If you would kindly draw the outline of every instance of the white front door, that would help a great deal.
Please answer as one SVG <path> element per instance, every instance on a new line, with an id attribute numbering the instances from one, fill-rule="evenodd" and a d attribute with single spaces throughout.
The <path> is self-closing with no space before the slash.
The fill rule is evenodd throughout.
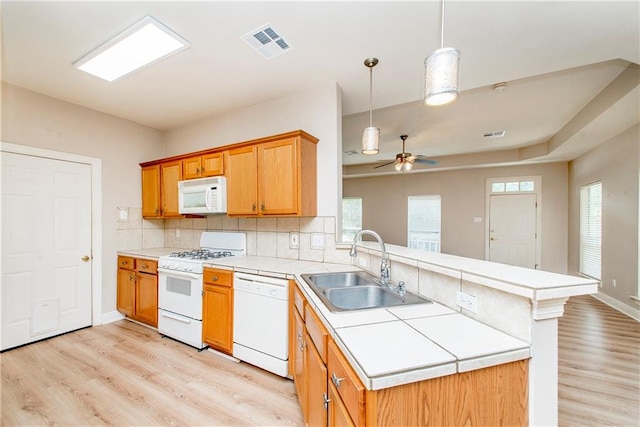
<path id="1" fill-rule="evenodd" d="M 87 164 L 56 160 L 33 156 L 3 152 L 1 156 L 2 180 L 1 298 L 1 349 L 3 350 L 91 325 L 92 321 L 91 267 L 91 166 Z"/>
<path id="2" fill-rule="evenodd" d="M 505 194 L 503 195 L 490 195 L 490 202 L 489 244 L 490 254 L 489 260 L 512 265 L 531 268 L 537 268 L 536 253 L 536 243 L 537 235 L 536 224 L 537 194 Z"/>

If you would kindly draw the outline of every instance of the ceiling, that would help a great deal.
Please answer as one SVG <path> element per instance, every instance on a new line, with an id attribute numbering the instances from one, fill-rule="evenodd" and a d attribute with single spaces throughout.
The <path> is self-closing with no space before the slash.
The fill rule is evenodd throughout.
<path id="1" fill-rule="evenodd" d="M 205 118 L 309 89 L 329 81 L 337 83 L 342 90 L 343 151 L 357 154 L 343 154 L 344 165 L 375 164 L 361 167 L 372 171 L 376 162 L 392 159 L 401 149 L 400 134 L 408 134 L 407 151 L 439 159 L 442 166 L 458 156 L 518 149 L 547 143 L 630 65 L 640 63 L 640 3 L 636 1 L 531 1 L 446 1 L 445 45 L 461 50 L 461 96 L 455 104 L 438 108 L 422 106 L 423 60 L 439 46 L 440 6 L 439 1 L 401 1 L 167 2 L 47 2 L 2 1 L 2 81 L 162 130 L 174 128 Z M 72 63 L 146 15 L 151 15 L 191 42 L 191 48 L 111 84 L 73 68 Z M 284 55 L 266 61 L 240 38 L 268 22 L 294 47 Z M 638 122 L 638 87 L 599 115 L 598 126 L 618 127 L 600 134 L 609 135 Z M 381 152 L 374 157 L 358 154 L 362 130 L 368 125 L 369 72 L 362 62 L 370 56 L 381 60 L 373 72 L 373 124 L 381 129 Z M 593 145 L 572 143 L 571 148 L 547 150 L 538 159 L 567 161 Z M 482 138 L 484 132 L 506 130 L 504 139 Z M 499 94 L 492 90 L 492 84 L 507 81 L 507 89 Z M 391 172 L 392 166 L 375 171 Z"/>

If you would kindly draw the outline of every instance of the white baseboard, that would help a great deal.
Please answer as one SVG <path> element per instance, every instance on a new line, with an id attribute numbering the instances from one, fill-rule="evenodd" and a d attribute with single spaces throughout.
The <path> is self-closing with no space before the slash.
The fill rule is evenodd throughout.
<path id="1" fill-rule="evenodd" d="M 592 294 L 593 297 L 637 321 L 640 322 L 640 310 L 634 308 L 624 304 L 617 300 L 601 292 L 596 293 L 598 294 Z"/>
<path id="2" fill-rule="evenodd" d="M 102 325 L 107 324 L 124 319 L 126 317 L 116 310 L 113 310 L 115 311 L 104 313 L 102 315 Z"/>

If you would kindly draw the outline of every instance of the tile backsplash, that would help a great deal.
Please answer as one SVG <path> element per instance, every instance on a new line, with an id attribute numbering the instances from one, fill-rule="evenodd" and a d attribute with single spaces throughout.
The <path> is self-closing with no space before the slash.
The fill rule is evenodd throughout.
<path id="1" fill-rule="evenodd" d="M 335 245 L 335 217 L 273 218 L 237 218 L 224 215 L 212 215 L 201 218 L 192 218 L 157 220 L 142 219 L 141 208 L 130 207 L 123 209 L 128 209 L 129 216 L 127 221 L 117 220 L 117 250 L 145 249 L 161 247 L 186 249 L 198 249 L 201 235 L 205 231 L 237 231 L 247 233 L 247 255 L 267 256 L 299 260 L 351 264 L 351 259 L 346 250 L 337 251 Z M 297 244 L 291 244 L 293 233 L 293 240 L 297 240 Z"/>

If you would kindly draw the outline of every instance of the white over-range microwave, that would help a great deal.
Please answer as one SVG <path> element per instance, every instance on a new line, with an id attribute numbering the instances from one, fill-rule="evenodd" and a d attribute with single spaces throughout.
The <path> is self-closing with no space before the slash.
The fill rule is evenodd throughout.
<path id="1" fill-rule="evenodd" d="M 201 215 L 226 213 L 227 208 L 226 197 L 226 178 L 223 176 L 219 176 L 182 181 L 178 182 L 179 208 L 179 213 L 184 214 L 199 214 Z"/>

